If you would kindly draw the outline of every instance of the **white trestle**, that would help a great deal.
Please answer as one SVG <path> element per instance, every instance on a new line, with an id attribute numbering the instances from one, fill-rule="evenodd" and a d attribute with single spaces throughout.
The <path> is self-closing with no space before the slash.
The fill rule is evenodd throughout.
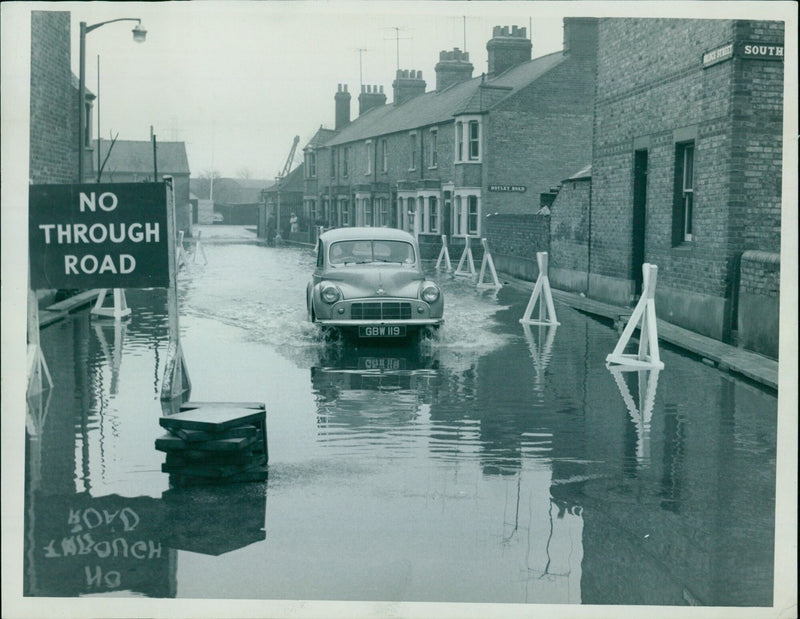
<path id="1" fill-rule="evenodd" d="M 485 238 L 481 240 L 483 247 L 483 256 L 480 271 L 477 282 L 477 288 L 490 288 L 497 289 L 502 288 L 502 284 L 499 282 L 491 254 L 488 247 L 487 239 Z M 487 265 L 492 281 L 484 284 L 484 277 L 487 269 Z"/>
<path id="2" fill-rule="evenodd" d="M 179 269 L 183 266 L 187 266 L 188 262 L 183 242 L 184 238 L 184 231 L 179 231 L 176 246 L 176 254 L 175 258 L 176 264 L 176 268 Z"/>
<path id="3" fill-rule="evenodd" d="M 465 247 L 456 269 L 453 274 L 454 276 L 469 277 L 475 276 L 476 271 L 470 245 L 470 236 L 465 236 Z"/>
<path id="4" fill-rule="evenodd" d="M 453 269 L 448 249 L 447 236 L 445 235 L 441 235 L 442 243 L 442 248 L 440 251 L 435 267 L 436 270 L 440 270 L 443 262 L 444 262 L 445 270 L 452 273 Z"/>
<path id="5" fill-rule="evenodd" d="M 109 306 L 104 305 L 105 299 L 109 291 L 108 289 L 101 289 L 96 300 L 95 304 L 90 313 L 95 316 L 110 317 L 120 321 L 124 317 L 130 315 L 131 311 L 127 304 L 124 289 L 115 288 L 113 291 L 113 305 Z"/>
<path id="6" fill-rule="evenodd" d="M 606 363 L 630 366 L 645 369 L 663 369 L 664 365 L 660 359 L 654 296 L 657 276 L 657 266 L 645 262 L 642 267 L 643 271 L 643 291 L 638 303 L 632 313 L 613 352 L 607 356 Z M 624 351 L 637 326 L 640 330 L 638 353 L 625 355 Z"/>
<path id="7" fill-rule="evenodd" d="M 208 264 L 208 260 L 203 247 L 201 243 L 201 231 L 197 230 L 195 238 L 193 256 L 193 261 L 195 264 L 199 262 L 199 258 L 202 254 L 203 264 Z"/>
<path id="8" fill-rule="evenodd" d="M 526 309 L 520 323 L 526 324 L 545 325 L 559 325 L 556 315 L 548 277 L 548 256 L 547 252 L 537 252 L 537 262 L 539 270 L 539 274 Z M 538 314 L 538 319 L 532 319 L 533 312 L 538 302 L 539 309 Z"/>

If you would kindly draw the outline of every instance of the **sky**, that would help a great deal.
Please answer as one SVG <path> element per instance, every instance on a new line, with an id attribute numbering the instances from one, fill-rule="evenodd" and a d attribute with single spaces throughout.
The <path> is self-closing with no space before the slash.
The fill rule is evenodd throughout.
<path id="1" fill-rule="evenodd" d="M 339 84 L 347 84 L 352 95 L 351 118 L 357 117 L 359 83 L 382 86 L 390 104 L 396 68 L 406 69 L 421 70 L 429 91 L 435 87 L 434 67 L 442 50 L 467 49 L 477 77 L 487 70 L 486 44 L 495 25 L 531 27 L 534 58 L 562 49 L 562 15 L 535 10 L 532 3 L 409 3 L 225 2 L 139 4 L 81 3 L 55 7 L 71 9 L 73 72 L 78 75 L 80 21 L 92 24 L 120 17 L 139 17 L 147 31 L 146 43 L 135 43 L 130 32 L 135 22 L 110 23 L 89 33 L 86 39 L 86 82 L 88 90 L 99 94 L 100 135 L 104 140 L 119 133 L 119 139 L 149 140 L 151 125 L 158 141 L 184 140 L 193 177 L 214 169 L 224 176 L 272 179 L 285 166 L 295 134 L 301 137 L 294 164 L 301 163 L 302 148 L 321 125 L 332 128 L 334 120 L 334 95 Z"/>

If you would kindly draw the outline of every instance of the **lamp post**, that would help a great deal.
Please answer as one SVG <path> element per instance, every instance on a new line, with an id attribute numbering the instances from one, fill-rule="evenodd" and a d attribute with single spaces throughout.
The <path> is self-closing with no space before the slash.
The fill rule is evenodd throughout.
<path id="1" fill-rule="evenodd" d="M 84 179 L 84 153 L 86 142 L 84 133 L 86 125 L 85 94 L 85 41 L 87 33 L 107 24 L 122 21 L 134 21 L 138 23 L 132 30 L 134 42 L 140 43 L 145 41 L 147 31 L 141 25 L 141 18 L 119 18 L 86 26 L 86 22 L 80 22 L 79 72 L 79 107 L 78 140 L 79 144 L 78 157 L 78 183 L 82 183 Z"/>

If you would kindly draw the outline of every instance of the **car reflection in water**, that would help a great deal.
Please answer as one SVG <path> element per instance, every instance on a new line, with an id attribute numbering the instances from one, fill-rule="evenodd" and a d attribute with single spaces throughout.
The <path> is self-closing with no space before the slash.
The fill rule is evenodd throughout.
<path id="1" fill-rule="evenodd" d="M 317 399 L 318 422 L 321 427 L 337 426 L 369 431 L 385 431 L 414 420 L 418 415 L 422 405 L 430 401 L 433 379 L 438 373 L 438 350 L 435 342 L 413 339 L 389 343 L 354 343 L 348 340 L 327 346 L 321 354 L 318 365 L 311 368 L 312 387 Z"/>

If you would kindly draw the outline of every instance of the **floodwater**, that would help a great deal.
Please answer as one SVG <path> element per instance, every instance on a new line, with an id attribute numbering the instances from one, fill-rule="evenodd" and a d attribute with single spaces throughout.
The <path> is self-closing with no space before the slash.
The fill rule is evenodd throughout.
<path id="1" fill-rule="evenodd" d="M 262 401 L 267 409 L 269 476 L 266 482 L 179 488 L 161 468 L 165 455 L 154 448 L 162 409 L 159 394 L 169 336 L 165 290 L 127 291 L 132 316 L 119 324 L 80 312 L 41 331 L 43 351 L 55 383 L 51 392 L 29 404 L 26 441 L 25 594 L 31 596 L 80 596 L 115 593 L 155 597 L 541 603 L 768 606 L 772 604 L 777 400 L 774 394 L 662 347 L 663 371 L 611 372 L 603 362 L 620 337 L 613 327 L 557 303 L 558 328 L 520 326 L 529 293 L 506 286 L 497 293 L 476 290 L 470 282 L 435 273 L 446 294 L 445 324 L 438 342 L 365 347 L 349 341 L 327 341 L 305 320 L 304 289 L 314 261 L 309 249 L 205 243 L 206 263 L 192 261 L 179 277 L 180 333 L 194 401 Z"/>

